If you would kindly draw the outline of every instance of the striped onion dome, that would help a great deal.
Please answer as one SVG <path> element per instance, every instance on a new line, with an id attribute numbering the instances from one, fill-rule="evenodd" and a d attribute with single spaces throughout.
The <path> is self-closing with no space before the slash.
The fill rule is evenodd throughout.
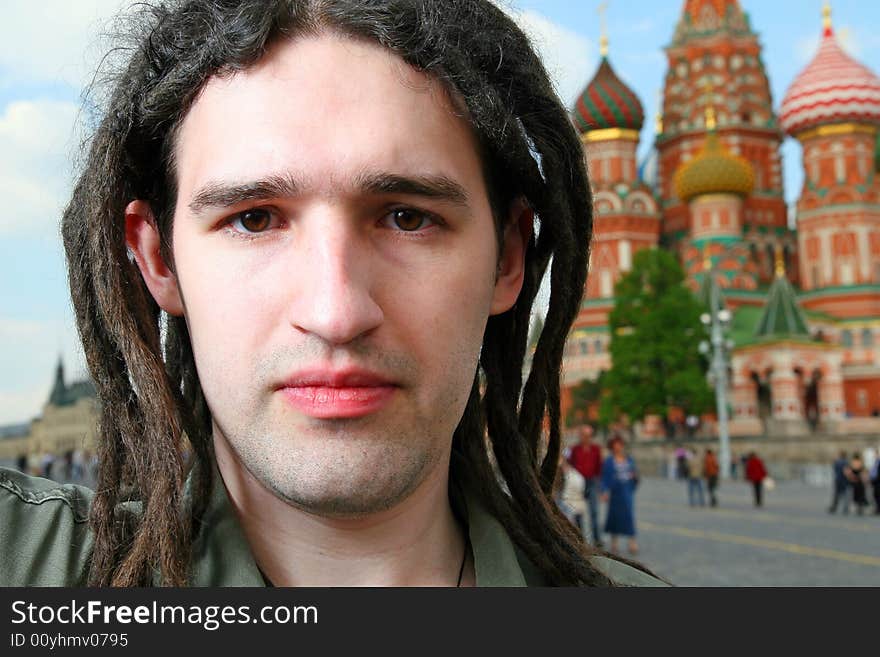
<path id="1" fill-rule="evenodd" d="M 674 184 L 677 196 L 687 203 L 693 198 L 704 194 L 723 193 L 732 193 L 747 197 L 753 189 L 755 177 L 753 167 L 743 158 L 729 153 L 720 142 L 714 130 L 709 130 L 703 147 L 699 154 L 676 171 L 674 179 Z"/>
<path id="2" fill-rule="evenodd" d="M 641 103 L 636 95 L 627 85 L 622 82 L 611 67 L 607 57 L 603 56 L 596 74 L 586 87 L 576 102 L 573 112 L 574 124 L 582 135 L 592 130 L 614 128 L 628 129 L 637 131 L 641 130 L 644 120 L 644 112 Z"/>
<path id="3" fill-rule="evenodd" d="M 880 79 L 869 69 L 852 58 L 843 51 L 835 37 L 829 21 L 826 25 L 819 49 L 815 57 L 797 77 L 788 90 L 782 102 L 780 112 L 780 124 L 786 132 L 792 135 L 826 124 L 848 122 L 880 124 Z"/>

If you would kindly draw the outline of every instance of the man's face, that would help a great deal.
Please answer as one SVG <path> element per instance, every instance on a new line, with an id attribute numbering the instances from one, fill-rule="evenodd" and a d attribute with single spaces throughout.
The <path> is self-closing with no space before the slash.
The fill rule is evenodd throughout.
<path id="1" fill-rule="evenodd" d="M 461 417 L 472 384 L 488 315 L 509 310 L 520 290 L 522 234 L 508 231 L 514 257 L 503 256 L 501 278 L 496 235 L 475 143 L 468 125 L 454 110 L 442 87 L 378 46 L 323 35 L 279 44 L 255 67 L 232 76 L 210 80 L 182 123 L 176 149 L 178 195 L 173 224 L 174 268 L 201 384 L 213 417 L 215 444 L 274 494 L 301 508 L 324 515 L 354 516 L 393 507 L 429 477 L 446 476 L 453 431 Z"/>
<path id="2" fill-rule="evenodd" d="M 591 426 L 586 426 L 581 428 L 580 434 L 581 442 L 583 445 L 587 446 L 591 444 L 593 436 L 593 430 Z"/>

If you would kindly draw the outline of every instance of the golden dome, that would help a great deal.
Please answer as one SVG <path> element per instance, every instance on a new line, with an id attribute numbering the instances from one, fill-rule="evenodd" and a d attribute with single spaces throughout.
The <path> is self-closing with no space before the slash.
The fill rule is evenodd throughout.
<path id="1" fill-rule="evenodd" d="M 720 143 L 716 133 L 710 129 L 703 148 L 695 158 L 679 167 L 675 174 L 674 181 L 675 190 L 678 197 L 686 202 L 697 196 L 716 193 L 732 193 L 747 197 L 753 190 L 755 177 L 753 168 L 744 158 L 730 154 Z"/>

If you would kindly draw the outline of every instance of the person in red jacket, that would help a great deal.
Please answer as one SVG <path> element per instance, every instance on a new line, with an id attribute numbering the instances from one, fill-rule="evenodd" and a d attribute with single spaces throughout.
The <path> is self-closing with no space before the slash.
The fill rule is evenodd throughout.
<path id="1" fill-rule="evenodd" d="M 580 442 L 572 448 L 568 457 L 569 464 L 577 470 L 584 478 L 584 496 L 587 503 L 594 546 L 602 547 L 601 536 L 598 525 L 598 491 L 601 474 L 602 464 L 600 447 L 593 442 L 594 428 L 588 424 L 581 427 L 579 433 Z"/>
<path id="2" fill-rule="evenodd" d="M 754 490 L 754 503 L 756 507 L 762 507 L 762 502 L 763 482 L 767 475 L 767 472 L 763 462 L 755 452 L 751 452 L 746 463 L 746 479 L 752 483 Z"/>

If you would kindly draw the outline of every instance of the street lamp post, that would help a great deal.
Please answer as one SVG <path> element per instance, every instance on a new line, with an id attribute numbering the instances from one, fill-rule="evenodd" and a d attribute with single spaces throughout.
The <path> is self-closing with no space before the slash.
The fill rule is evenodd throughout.
<path id="1" fill-rule="evenodd" d="M 729 422 L 727 395 L 727 356 L 733 345 L 732 341 L 725 338 L 725 333 L 731 323 L 732 315 L 730 311 L 721 307 L 720 291 L 714 277 L 714 271 L 707 271 L 706 275 L 711 277 L 710 290 L 710 313 L 703 313 L 700 319 L 709 332 L 709 341 L 702 341 L 699 346 L 700 353 L 708 356 L 711 350 L 710 376 L 714 381 L 718 421 L 719 445 L 719 462 L 721 478 L 728 479 L 730 475 L 731 456 L 730 451 Z"/>

